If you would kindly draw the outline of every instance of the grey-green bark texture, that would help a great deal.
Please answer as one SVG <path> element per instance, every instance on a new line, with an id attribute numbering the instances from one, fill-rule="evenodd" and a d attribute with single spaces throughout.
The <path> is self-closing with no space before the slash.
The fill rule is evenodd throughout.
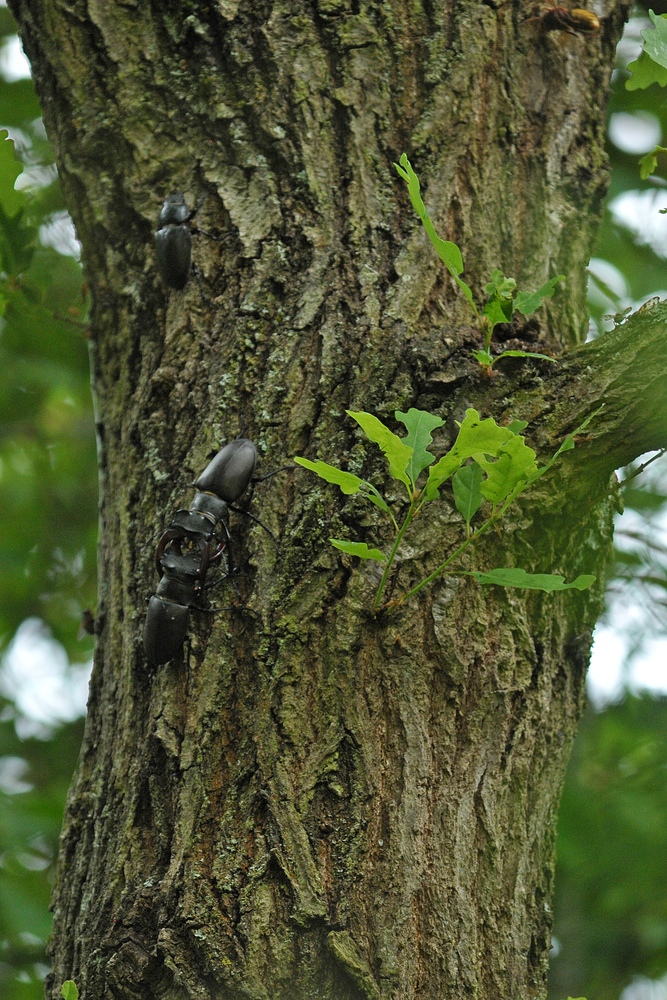
<path id="1" fill-rule="evenodd" d="M 585 275 L 607 182 L 602 132 L 605 96 L 625 9 L 609 0 L 597 34 L 543 33 L 531 4 L 353 0 L 11 0 L 32 65 L 93 292 L 92 359 L 100 438 L 101 516 L 98 636 L 85 739 L 63 826 L 48 997 L 71 977 L 85 1000 L 268 1000 L 272 998 L 510 1000 L 545 996 L 555 823 L 564 770 L 582 704 L 591 630 L 600 611 L 615 507 L 612 469 L 666 440 L 667 316 L 656 306 L 586 347 Z M 390 613 L 370 615 L 376 570 L 330 548 L 330 535 L 388 542 L 372 511 L 288 463 L 295 453 L 335 462 L 367 477 L 385 475 L 378 451 L 364 442 L 345 409 L 364 409 L 391 423 L 396 408 L 421 407 L 446 419 L 437 447 L 444 450 L 469 405 L 501 422 L 523 417 L 542 460 L 603 403 L 588 432 L 470 559 L 468 566 L 518 565 L 530 571 L 597 574 L 592 591 L 551 596 L 479 586 L 469 578 L 445 577 Z M 218 448 L 241 432 L 258 443 L 262 472 L 289 468 L 256 486 L 251 508 L 279 538 L 280 550 L 254 522 L 233 514 L 238 593 L 228 585 L 210 595 L 219 614 L 192 612 L 189 642 L 179 656 L 159 670 L 148 670 L 140 642 L 147 598 L 155 590 L 155 540 L 172 513 L 192 498 L 192 480 Z M 478 297 L 494 266 L 531 290 L 561 272 L 567 282 L 536 318 L 504 331 L 506 345 L 561 355 L 559 363 L 507 359 L 486 379 L 468 352 L 481 345 L 461 296 L 435 258 L 390 165 L 406 150 L 423 180 L 426 203 L 440 232 L 463 247 L 467 279 Z M 162 199 L 176 189 L 201 206 L 195 224 L 225 241 L 193 237 L 202 286 L 167 291 L 156 276 L 153 234 Z M 419 518 L 401 556 L 399 590 L 419 581 L 462 536 L 462 520 L 446 496 L 434 518 Z"/>

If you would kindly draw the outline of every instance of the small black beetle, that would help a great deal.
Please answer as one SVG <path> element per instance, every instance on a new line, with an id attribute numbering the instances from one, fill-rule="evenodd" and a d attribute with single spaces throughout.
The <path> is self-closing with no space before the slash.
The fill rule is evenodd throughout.
<path id="1" fill-rule="evenodd" d="M 189 223 L 196 213 L 197 208 L 191 211 L 186 204 L 183 192 L 176 191 L 170 194 L 165 200 L 158 219 L 158 229 L 155 233 L 156 261 L 158 271 L 164 283 L 171 288 L 181 290 L 187 282 L 191 268 L 192 239 Z"/>
<path id="2" fill-rule="evenodd" d="M 156 593 L 150 600 L 143 635 L 144 651 L 150 664 L 159 665 L 167 662 L 177 654 L 186 636 L 189 620 L 189 609 L 199 607 L 209 567 L 227 548 L 228 574 L 232 572 L 231 539 L 229 528 L 229 509 L 244 493 L 252 480 L 257 460 L 257 450 L 249 439 L 239 438 L 230 442 L 219 451 L 194 483 L 197 490 L 190 510 L 178 510 L 160 538 L 156 553 L 156 567 L 160 578 Z"/>

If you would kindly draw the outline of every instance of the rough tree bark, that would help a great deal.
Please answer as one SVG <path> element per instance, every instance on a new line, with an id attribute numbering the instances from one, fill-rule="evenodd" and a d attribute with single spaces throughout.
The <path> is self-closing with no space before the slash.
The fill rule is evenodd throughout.
<path id="1" fill-rule="evenodd" d="M 48 996 L 73 977 L 84 999 L 413 998 L 512 1000 L 545 995 L 556 814 L 564 770 L 580 710 L 592 627 L 600 610 L 611 543 L 614 468 L 666 440 L 666 316 L 659 306 L 586 347 L 585 275 L 607 182 L 602 110 L 625 8 L 608 0 L 598 35 L 543 34 L 529 4 L 352 0 L 159 0 L 10 0 L 31 61 L 93 295 L 92 361 L 100 440 L 101 500 L 99 630 L 85 739 L 63 829 Z M 214 451 L 241 431 L 258 443 L 265 473 L 302 453 L 381 475 L 381 462 L 344 415 L 345 408 L 369 410 L 390 423 L 395 408 L 422 407 L 448 420 L 443 449 L 468 405 L 501 421 L 529 419 L 528 440 L 544 457 L 604 401 L 588 435 L 512 514 L 476 565 L 522 565 L 526 570 L 598 574 L 591 592 L 550 597 L 443 579 L 392 613 L 374 619 L 368 610 L 377 579 L 329 546 L 329 535 L 379 539 L 374 517 L 295 467 L 257 486 L 252 507 L 280 538 L 279 555 L 263 531 L 240 517 L 233 522 L 243 573 L 220 615 L 192 614 L 190 649 L 165 667 L 148 672 L 139 641 L 148 597 L 154 589 L 153 546 L 167 517 L 192 497 L 192 481 Z M 497 265 L 529 290 L 561 272 L 567 283 L 535 320 L 510 334 L 530 349 L 564 354 L 561 362 L 506 361 L 486 380 L 468 354 L 478 343 L 461 298 L 434 257 L 390 165 L 405 149 L 419 172 L 438 231 L 460 243 L 475 293 Z M 163 197 L 176 189 L 203 201 L 197 222 L 227 242 L 194 238 L 204 288 L 166 293 L 156 277 L 152 235 Z M 461 518 L 444 502 L 439 517 L 418 523 L 400 573 L 402 583 L 416 582 L 461 534 Z"/>

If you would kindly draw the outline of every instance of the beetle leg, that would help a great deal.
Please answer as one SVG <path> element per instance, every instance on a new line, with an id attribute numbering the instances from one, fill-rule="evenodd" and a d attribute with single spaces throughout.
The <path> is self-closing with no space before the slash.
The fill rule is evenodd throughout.
<path id="1" fill-rule="evenodd" d="M 234 566 L 232 552 L 232 539 L 228 524 L 226 520 L 223 517 L 219 522 L 223 529 L 225 537 L 220 543 L 217 550 L 215 558 L 219 558 L 223 551 L 227 551 L 227 559 L 228 571 L 227 575 L 230 576 L 234 573 Z"/>

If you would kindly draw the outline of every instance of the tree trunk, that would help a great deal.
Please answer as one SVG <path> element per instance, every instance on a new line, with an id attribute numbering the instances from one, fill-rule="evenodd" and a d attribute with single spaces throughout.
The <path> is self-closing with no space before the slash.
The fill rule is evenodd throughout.
<path id="1" fill-rule="evenodd" d="M 79 236 L 94 304 L 91 345 L 100 442 L 101 500 L 99 631 L 84 743 L 63 829 L 48 997 L 71 977 L 85 1000 L 274 998 L 504 1000 L 544 996 L 557 803 L 583 697 L 591 631 L 601 607 L 616 501 L 610 480 L 614 467 L 667 440 L 667 414 L 648 400 L 666 397 L 666 313 L 653 308 L 586 348 L 585 275 L 606 187 L 602 108 L 625 7 L 613 1 L 598 34 L 548 33 L 519 5 L 314 2 L 119 3 L 13 0 Z M 444 417 L 443 451 L 469 405 L 503 423 L 521 417 L 543 461 L 603 401 L 586 437 L 475 552 L 477 568 L 518 564 L 530 572 L 596 573 L 593 590 L 552 595 L 481 587 L 470 578 L 443 578 L 388 614 L 370 614 L 376 572 L 330 547 L 329 536 L 388 541 L 366 510 L 289 462 L 298 453 L 382 479 L 377 450 L 364 444 L 344 410 L 363 409 L 392 424 L 393 410 L 419 406 Z M 192 498 L 192 482 L 216 449 L 241 433 L 257 442 L 262 473 L 289 468 L 255 487 L 252 510 L 279 538 L 279 551 L 261 527 L 233 514 L 232 531 L 241 572 L 236 585 L 216 592 L 219 615 L 193 611 L 184 654 L 158 670 L 149 669 L 140 644 L 147 599 L 155 590 L 155 541 L 170 516 Z M 441 235 L 459 242 L 476 299 L 496 266 L 529 291 L 562 272 L 565 288 L 514 337 L 532 351 L 566 353 L 559 364 L 509 359 L 487 380 L 469 354 L 480 344 L 462 298 L 433 254 L 391 164 L 405 149 L 420 174 L 427 206 Z M 179 189 L 198 210 L 194 225 L 227 241 L 193 237 L 201 284 L 170 292 L 157 279 L 152 236 L 164 196 Z M 419 521 L 403 555 L 400 582 L 406 589 L 434 568 L 461 536 L 462 519 L 445 499 L 437 516 Z"/>

